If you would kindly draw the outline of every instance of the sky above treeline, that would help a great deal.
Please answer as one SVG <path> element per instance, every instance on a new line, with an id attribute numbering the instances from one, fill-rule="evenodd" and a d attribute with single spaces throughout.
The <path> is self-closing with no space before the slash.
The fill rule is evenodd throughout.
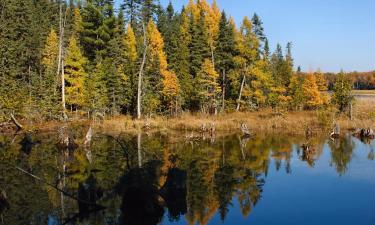
<path id="1" fill-rule="evenodd" d="M 375 0 L 272 0 L 217 0 L 218 5 L 234 18 L 238 26 L 244 16 L 250 17 L 256 12 L 261 18 L 264 24 L 265 32 L 270 42 L 271 47 L 274 49 L 278 42 L 285 47 L 286 43 L 290 41 L 293 43 L 293 53 L 296 67 L 300 65 L 303 71 L 308 71 L 320 69 L 325 72 L 337 72 L 341 70 L 348 71 L 368 71 L 375 70 Z M 160 0 L 162 5 L 166 5 L 171 1 L 175 7 L 175 10 L 180 10 L 183 5 L 187 4 L 188 0 Z M 118 5 L 123 0 L 115 0 Z"/>

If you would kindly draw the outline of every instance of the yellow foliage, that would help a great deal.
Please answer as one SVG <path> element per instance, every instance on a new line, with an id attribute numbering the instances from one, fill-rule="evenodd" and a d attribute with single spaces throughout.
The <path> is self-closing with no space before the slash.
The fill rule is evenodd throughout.
<path id="1" fill-rule="evenodd" d="M 52 72 L 57 65 L 58 49 L 58 38 L 56 33 L 54 29 L 51 29 L 50 33 L 47 38 L 45 45 L 45 47 L 42 54 L 43 54 L 42 59 L 42 63 L 47 71 L 50 72 Z"/>
<path id="2" fill-rule="evenodd" d="M 77 35 L 78 33 L 82 32 L 83 28 L 83 24 L 82 17 L 80 11 L 80 10 L 77 6 L 74 10 L 74 14 L 73 29 L 73 35 Z"/>
<path id="3" fill-rule="evenodd" d="M 305 104 L 307 108 L 315 108 L 319 106 L 323 105 L 323 103 L 320 92 L 319 91 L 318 86 L 316 82 L 316 77 L 312 74 L 308 74 L 305 78 L 304 82 L 302 87 L 303 93 L 306 99 L 306 103 Z"/>
<path id="4" fill-rule="evenodd" d="M 176 99 L 179 93 L 180 89 L 178 80 L 176 74 L 168 70 L 168 65 L 164 51 L 163 52 L 164 46 L 164 42 L 162 36 L 158 30 L 156 26 L 153 21 L 150 21 L 147 28 L 148 42 L 149 47 L 148 49 L 149 55 L 149 59 L 151 63 L 157 66 L 162 79 L 161 81 L 162 85 L 162 93 L 168 102 L 170 108 L 173 104 Z"/>
<path id="5" fill-rule="evenodd" d="M 73 35 L 70 39 L 69 44 L 67 51 L 65 72 L 66 70 L 66 100 L 67 104 L 78 106 L 82 106 L 84 103 L 84 82 L 86 75 L 84 68 L 84 66 L 87 62 L 86 58 L 83 55 L 77 43 L 76 39 Z"/>
<path id="6" fill-rule="evenodd" d="M 137 44 L 135 35 L 133 29 L 129 23 L 126 32 L 124 36 L 123 42 L 125 47 L 125 55 L 130 62 L 133 63 L 137 60 L 137 51 L 136 44 Z"/>
<path id="7" fill-rule="evenodd" d="M 218 82 L 217 81 L 220 75 L 216 72 L 211 60 L 207 59 L 205 59 L 203 64 L 201 70 L 198 75 L 198 81 L 200 85 L 200 94 L 203 99 L 205 103 L 208 103 L 210 107 L 216 107 L 217 105 L 217 100 L 218 94 L 222 93 L 221 92 L 221 88 Z"/>

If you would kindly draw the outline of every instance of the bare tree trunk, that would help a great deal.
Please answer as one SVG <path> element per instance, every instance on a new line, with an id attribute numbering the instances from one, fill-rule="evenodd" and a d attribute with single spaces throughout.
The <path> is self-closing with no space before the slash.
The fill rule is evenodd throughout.
<path id="1" fill-rule="evenodd" d="M 65 93 L 65 81 L 64 68 L 63 49 L 63 42 L 64 34 L 65 20 L 63 19 L 62 10 L 62 5 L 60 0 L 59 5 L 59 46 L 58 63 L 57 76 L 59 76 L 61 70 L 61 89 L 63 113 L 63 118 L 65 119 L 67 118 L 66 113 Z"/>
<path id="2" fill-rule="evenodd" d="M 222 93 L 222 107 L 221 111 L 224 112 L 225 112 L 225 102 L 226 86 L 226 72 L 224 68 L 223 73 L 223 78 Z"/>
<path id="3" fill-rule="evenodd" d="M 64 120 L 67 118 L 66 111 L 65 93 L 65 82 L 64 65 L 64 60 L 62 60 L 62 70 L 61 68 L 62 72 L 61 74 L 62 90 L 62 100 L 63 112 L 63 116 Z"/>
<path id="4" fill-rule="evenodd" d="M 145 26 L 143 22 L 142 26 L 143 26 L 144 44 L 144 49 L 142 61 L 138 77 L 138 81 L 137 96 L 137 118 L 140 119 L 141 119 L 141 106 L 142 88 L 142 80 L 144 69 L 145 64 L 147 55 L 147 40 Z"/>
<path id="5" fill-rule="evenodd" d="M 60 1 L 59 4 L 59 48 L 58 59 L 57 76 L 61 75 L 60 74 L 61 63 L 62 53 L 62 37 L 63 39 L 62 30 L 62 5 Z"/>
<path id="6" fill-rule="evenodd" d="M 236 111 L 239 111 L 240 107 L 240 102 L 242 97 L 242 93 L 245 81 L 245 75 L 243 75 L 243 77 L 240 89 L 238 101 Z"/>

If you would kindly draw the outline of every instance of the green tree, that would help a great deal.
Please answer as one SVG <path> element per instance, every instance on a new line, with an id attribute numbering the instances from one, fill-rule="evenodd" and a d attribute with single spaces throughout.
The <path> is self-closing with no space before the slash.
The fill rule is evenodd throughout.
<path id="1" fill-rule="evenodd" d="M 353 99 L 354 99 L 351 93 L 352 89 L 352 84 L 350 80 L 347 75 L 345 75 L 342 71 L 336 76 L 338 76 L 334 84 L 333 89 L 333 93 L 331 101 L 332 103 L 333 104 L 337 106 L 340 112 L 345 112 L 349 108 L 352 103 Z"/>

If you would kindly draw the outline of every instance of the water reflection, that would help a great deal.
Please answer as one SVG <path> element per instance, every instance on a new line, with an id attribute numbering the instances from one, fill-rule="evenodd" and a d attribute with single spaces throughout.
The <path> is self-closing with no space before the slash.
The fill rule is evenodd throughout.
<path id="1" fill-rule="evenodd" d="M 12 137 L 1 136 L 0 167 L 0 190 L 7 194 L 10 208 L 0 198 L 0 212 L 5 224 L 98 224 L 155 225 L 161 223 L 209 224 L 215 218 L 232 225 L 234 221 L 228 220 L 228 214 L 234 210 L 239 210 L 244 218 L 251 218 L 252 213 L 264 196 L 264 189 L 267 185 L 270 167 L 293 176 L 293 165 L 300 161 L 313 170 L 316 165 L 320 161 L 325 149 L 330 152 L 330 164 L 341 177 L 348 172 L 357 145 L 364 146 L 358 140 L 349 136 L 332 141 L 319 138 L 300 138 L 273 136 L 251 138 L 238 136 L 218 137 L 211 139 L 189 142 L 172 140 L 162 134 L 151 136 L 139 134 L 134 137 L 123 135 L 115 137 L 97 134 L 93 138 L 91 147 L 61 148 L 55 145 L 62 139 L 54 133 L 35 136 L 18 137 L 19 141 L 14 141 Z M 84 143 L 84 130 L 76 130 L 73 135 L 77 143 Z M 41 178 L 45 183 L 17 171 L 15 165 Z M 374 160 L 374 148 L 366 142 L 369 149 L 365 160 Z"/>

